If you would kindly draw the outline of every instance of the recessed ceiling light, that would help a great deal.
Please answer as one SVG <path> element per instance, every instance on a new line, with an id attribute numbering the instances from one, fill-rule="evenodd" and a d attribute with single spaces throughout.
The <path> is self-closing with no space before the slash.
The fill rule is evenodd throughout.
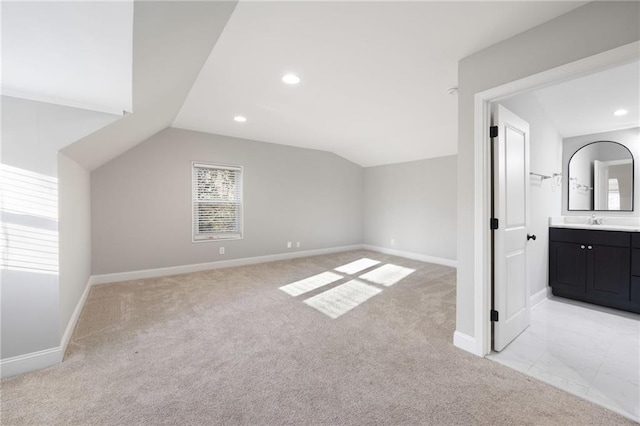
<path id="1" fill-rule="evenodd" d="M 299 83 L 301 78 L 297 75 L 292 73 L 287 73 L 289 74 L 285 74 L 282 78 L 282 81 L 287 84 L 294 85 Z"/>
<path id="2" fill-rule="evenodd" d="M 612 113 L 616 116 L 623 116 L 627 114 L 628 112 L 628 110 L 624 109 L 619 109 Z"/>
<path id="3" fill-rule="evenodd" d="M 234 117 L 234 121 L 242 123 L 247 121 L 247 118 L 243 116 L 238 115 Z"/>

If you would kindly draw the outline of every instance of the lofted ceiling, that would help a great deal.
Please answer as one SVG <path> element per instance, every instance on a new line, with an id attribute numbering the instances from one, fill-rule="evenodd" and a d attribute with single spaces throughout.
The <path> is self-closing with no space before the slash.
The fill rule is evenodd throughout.
<path id="1" fill-rule="evenodd" d="M 121 115 L 125 111 L 132 112 L 132 80 L 133 0 L 124 0 L 115 2 L 62 2 L 2 1 L 2 95 Z"/>
<path id="2" fill-rule="evenodd" d="M 171 125 L 209 54 L 219 37 L 236 5 L 236 1 L 134 1 L 133 39 L 133 113 L 125 115 L 122 119 L 66 147 L 63 152 L 89 170 L 95 169 Z"/>
<path id="3" fill-rule="evenodd" d="M 457 66 L 460 59 L 581 6 L 584 2 L 477 2 L 240 2 L 207 60 L 172 125 L 175 127 L 333 152 L 363 166 L 373 166 L 457 154 L 457 97 L 447 93 L 447 89 L 457 85 Z M 287 71 L 300 75 L 301 82 L 294 86 L 284 85 L 280 79 Z M 232 119 L 237 115 L 246 116 L 247 122 L 239 123 Z"/>
<path id="4" fill-rule="evenodd" d="M 563 138 L 570 137 L 604 132 L 640 126 L 640 62 L 635 62 L 609 69 L 537 90 L 533 93 L 547 115 Z M 612 113 L 623 108 L 629 112 L 622 116 L 617 116 Z"/>

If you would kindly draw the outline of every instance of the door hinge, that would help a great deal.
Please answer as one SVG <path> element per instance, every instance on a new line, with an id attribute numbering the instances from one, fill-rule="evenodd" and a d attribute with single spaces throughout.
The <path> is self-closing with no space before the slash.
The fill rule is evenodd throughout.
<path id="1" fill-rule="evenodd" d="M 491 230 L 495 230 L 498 229 L 499 225 L 499 221 L 498 218 L 491 218 L 490 221 L 490 228 Z"/>
<path id="2" fill-rule="evenodd" d="M 498 126 L 491 126 L 490 129 L 490 137 L 493 138 L 498 137 Z"/>
<path id="3" fill-rule="evenodd" d="M 491 321 L 494 322 L 498 322 L 499 320 L 499 315 L 498 311 L 494 310 L 492 310 L 490 311 Z"/>

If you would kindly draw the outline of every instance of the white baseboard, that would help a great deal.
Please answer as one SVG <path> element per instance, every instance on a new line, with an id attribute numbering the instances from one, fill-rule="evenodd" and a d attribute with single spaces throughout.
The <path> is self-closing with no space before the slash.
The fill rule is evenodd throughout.
<path id="1" fill-rule="evenodd" d="M 477 356 L 477 350 L 476 339 L 466 334 L 462 333 L 458 331 L 454 331 L 453 343 L 456 347 L 471 353 Z"/>
<path id="2" fill-rule="evenodd" d="M 61 339 L 60 346 L 38 351 L 0 360 L 0 377 L 4 378 L 48 367 L 62 362 L 74 330 L 91 289 L 92 279 L 90 278 L 69 320 Z"/>
<path id="3" fill-rule="evenodd" d="M 159 268 L 126 272 L 95 275 L 91 278 L 92 285 L 102 284 L 157 277 L 174 275 L 215 269 L 241 266 L 305 257 L 334 253 L 361 249 L 362 245 L 354 245 L 350 246 L 345 246 L 283 253 L 271 255 L 253 257 L 186 265 Z"/>
<path id="4" fill-rule="evenodd" d="M 548 298 L 548 291 L 549 293 L 548 287 L 545 287 L 531 296 L 530 299 L 530 303 L 531 309 L 533 309 L 537 307 L 537 306 Z"/>
<path id="5" fill-rule="evenodd" d="M 60 348 L 62 352 L 62 356 L 63 358 L 69 343 L 81 313 L 90 292 L 92 284 L 92 277 L 90 277 L 80 298 L 73 312 L 71 317 L 68 322 L 63 335 L 61 339 Z"/>
<path id="6" fill-rule="evenodd" d="M 416 253 L 393 249 L 388 248 L 369 245 L 364 244 L 362 247 L 364 249 L 406 258 L 410 259 L 447 266 L 457 268 L 458 262 L 455 260 L 443 258 L 420 254 Z"/>
<path id="7" fill-rule="evenodd" d="M 61 338 L 59 346 L 39 351 L 0 360 L 0 377 L 7 377 L 48 367 L 62 362 L 64 355 L 89 294 L 93 285 L 180 274 L 215 269 L 242 266 L 305 257 L 355 250 L 365 249 L 421 261 L 454 267 L 458 266 L 456 261 L 397 250 L 367 245 L 352 245 L 320 249 L 290 252 L 271 255 L 195 264 L 135 271 L 97 275 L 91 276 L 76 306 Z M 456 332 L 454 336 L 454 345 L 470 352 L 475 353 L 475 339 L 461 333 Z"/>
<path id="8" fill-rule="evenodd" d="M 0 360 L 0 377 L 4 378 L 27 372 L 41 369 L 60 363 L 64 353 L 59 346 L 52 348 L 17 356 Z"/>

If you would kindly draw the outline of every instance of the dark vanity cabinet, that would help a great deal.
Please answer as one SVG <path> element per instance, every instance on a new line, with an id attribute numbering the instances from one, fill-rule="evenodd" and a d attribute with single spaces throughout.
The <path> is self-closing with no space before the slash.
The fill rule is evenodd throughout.
<path id="1" fill-rule="evenodd" d="M 559 228 L 549 228 L 549 281 L 554 295 L 580 300 L 592 303 L 640 313 L 640 233 Z"/>
<path id="2" fill-rule="evenodd" d="M 636 306 L 640 306 L 640 233 L 632 233 L 632 243 L 631 266 L 631 281 L 630 296 L 631 302 L 635 304 Z"/>

